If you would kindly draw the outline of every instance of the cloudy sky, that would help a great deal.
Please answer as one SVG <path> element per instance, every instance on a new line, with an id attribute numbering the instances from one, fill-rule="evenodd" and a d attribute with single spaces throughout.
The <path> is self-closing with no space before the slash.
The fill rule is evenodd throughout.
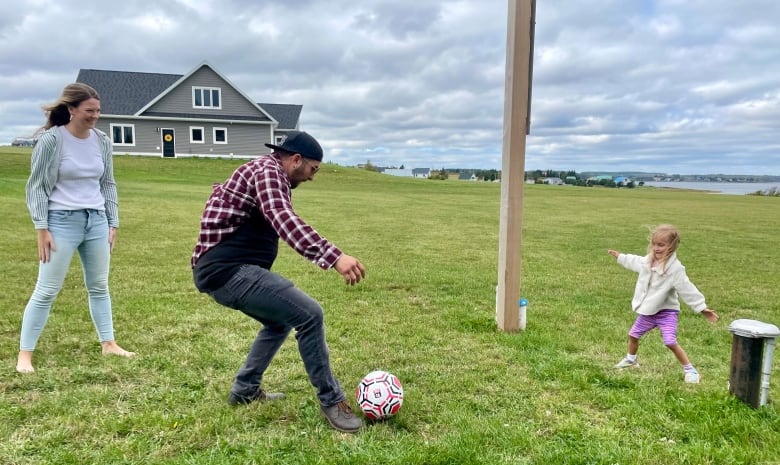
<path id="1" fill-rule="evenodd" d="M 9 144 L 14 137 L 28 135 L 43 123 L 42 104 L 54 102 L 64 85 L 75 80 L 80 68 L 178 74 L 187 74 L 205 60 L 255 101 L 302 104 L 301 126 L 323 142 L 327 160 L 347 166 L 369 161 L 381 166 L 501 168 L 508 0 L 121 0 L 2 0 L 4 13 L 0 18 L 0 144 Z M 537 5 L 531 121 L 526 152 L 526 168 L 587 171 L 643 171 L 689 174 L 693 173 L 780 174 L 780 2 L 773 0 L 539 0 Z"/>

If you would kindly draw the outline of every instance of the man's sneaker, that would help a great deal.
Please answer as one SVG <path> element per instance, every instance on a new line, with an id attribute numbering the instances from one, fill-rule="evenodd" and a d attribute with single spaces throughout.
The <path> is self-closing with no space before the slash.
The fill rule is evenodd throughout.
<path id="1" fill-rule="evenodd" d="M 267 393 L 260 388 L 257 392 L 249 396 L 243 396 L 236 394 L 231 391 L 228 398 L 228 403 L 231 405 L 242 405 L 249 404 L 256 401 L 272 401 L 284 399 L 284 393 Z"/>
<path id="2" fill-rule="evenodd" d="M 615 368 L 620 369 L 622 369 L 630 367 L 635 367 L 639 366 L 637 361 L 635 360 L 632 361 L 627 358 L 623 358 L 619 363 L 615 365 Z"/>
<path id="3" fill-rule="evenodd" d="M 333 428 L 342 432 L 351 433 L 355 433 L 362 427 L 363 423 L 361 419 L 355 415 L 346 400 L 331 406 L 321 406 L 321 413 L 329 422 Z"/>
<path id="4" fill-rule="evenodd" d="M 700 375 L 699 373 L 694 371 L 695 372 L 685 372 L 684 379 L 685 382 L 694 384 L 699 383 L 700 379 Z"/>

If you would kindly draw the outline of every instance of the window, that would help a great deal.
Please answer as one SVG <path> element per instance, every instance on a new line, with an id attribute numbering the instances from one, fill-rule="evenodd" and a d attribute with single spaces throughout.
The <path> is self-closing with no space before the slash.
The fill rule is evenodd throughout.
<path id="1" fill-rule="evenodd" d="M 112 140 L 114 145 L 135 146 L 134 125 L 111 124 L 110 129 L 112 136 Z"/>
<path id="2" fill-rule="evenodd" d="M 226 128 L 213 128 L 213 136 L 214 144 L 227 144 L 227 132 Z"/>
<path id="3" fill-rule="evenodd" d="M 193 143 L 201 143 L 201 144 L 205 142 L 204 133 L 204 127 L 190 127 L 190 142 Z"/>
<path id="4" fill-rule="evenodd" d="M 193 108 L 221 109 L 221 88 L 193 87 Z"/>

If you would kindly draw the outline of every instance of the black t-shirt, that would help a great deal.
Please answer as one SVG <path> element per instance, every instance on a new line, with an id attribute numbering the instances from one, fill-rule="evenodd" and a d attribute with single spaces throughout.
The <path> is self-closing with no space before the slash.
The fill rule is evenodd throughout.
<path id="1" fill-rule="evenodd" d="M 252 215 L 234 232 L 199 258 L 193 272 L 196 287 L 202 292 L 208 293 L 220 288 L 235 274 L 242 265 L 251 264 L 270 270 L 277 255 L 279 236 L 259 211 L 253 211 Z"/>

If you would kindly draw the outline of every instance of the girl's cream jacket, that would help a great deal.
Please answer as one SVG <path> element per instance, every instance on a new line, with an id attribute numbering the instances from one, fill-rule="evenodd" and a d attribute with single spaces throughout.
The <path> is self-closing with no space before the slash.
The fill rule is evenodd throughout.
<path id="1" fill-rule="evenodd" d="M 679 299 L 683 300 L 696 314 L 707 308 L 704 296 L 688 278 L 685 268 L 677 258 L 676 252 L 668 259 L 663 270 L 650 267 L 651 262 L 649 257 L 621 253 L 617 258 L 617 263 L 628 269 L 639 273 L 632 301 L 632 308 L 636 313 L 646 315 L 653 315 L 664 309 L 680 309 Z"/>

